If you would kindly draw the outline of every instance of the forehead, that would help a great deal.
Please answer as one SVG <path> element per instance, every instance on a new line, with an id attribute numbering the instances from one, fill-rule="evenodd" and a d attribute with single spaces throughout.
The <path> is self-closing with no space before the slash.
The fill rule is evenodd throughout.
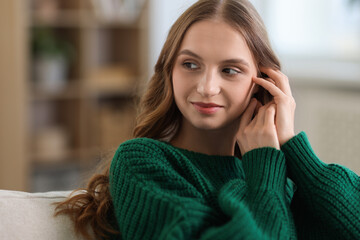
<path id="1" fill-rule="evenodd" d="M 251 51 L 248 46 L 242 34 L 236 29 L 230 25 L 221 20 L 203 20 L 195 23 L 189 28 L 184 37 L 183 41 L 181 45 L 180 50 L 184 49 L 188 49 L 197 53 L 201 55 L 214 55 L 209 53 L 213 53 L 220 58 L 236 58 L 240 57 L 244 58 L 249 61 L 254 62 Z"/>

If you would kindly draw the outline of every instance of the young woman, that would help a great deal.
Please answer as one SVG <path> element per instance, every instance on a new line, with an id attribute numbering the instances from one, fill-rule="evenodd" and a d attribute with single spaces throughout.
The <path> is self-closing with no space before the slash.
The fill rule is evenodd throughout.
<path id="1" fill-rule="evenodd" d="M 108 236 L 116 239 L 360 239 L 360 181 L 358 176 L 346 168 L 336 165 L 328 165 L 320 161 L 313 152 L 304 132 L 294 135 L 294 118 L 295 104 L 287 78 L 280 70 L 280 63 L 272 50 L 262 21 L 252 5 L 247 0 L 200 0 L 187 10 L 173 25 L 155 67 L 155 72 L 142 99 L 138 122 L 134 132 L 134 139 L 121 144 L 104 174 L 95 176 L 85 191 L 58 205 L 58 213 L 68 213 L 74 217 L 76 229 L 86 236 L 89 223 L 97 238 Z"/>

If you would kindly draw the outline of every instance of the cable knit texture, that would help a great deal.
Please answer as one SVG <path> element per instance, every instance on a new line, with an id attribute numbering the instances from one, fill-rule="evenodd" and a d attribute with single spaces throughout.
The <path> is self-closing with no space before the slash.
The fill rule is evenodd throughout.
<path id="1" fill-rule="evenodd" d="M 273 148 L 262 148 L 253 150 L 245 154 L 241 160 L 233 156 L 220 156 L 208 155 L 174 147 L 168 143 L 146 138 L 133 139 L 121 144 L 115 155 L 110 168 L 110 189 L 119 230 L 122 236 L 117 239 L 360 239 L 359 178 L 348 169 L 335 165 L 327 165 L 319 161 L 313 152 L 304 133 L 300 133 L 283 146 L 281 151 Z M 287 179 L 287 172 L 293 180 Z"/>
<path id="2" fill-rule="evenodd" d="M 302 132 L 287 142 L 282 148 L 287 160 L 287 167 L 290 179 L 291 177 L 298 187 L 291 206 L 294 217 L 299 239 L 360 239 L 360 178 L 356 174 L 345 167 L 335 164 L 326 164 L 319 160 L 312 149 L 305 133 Z"/>

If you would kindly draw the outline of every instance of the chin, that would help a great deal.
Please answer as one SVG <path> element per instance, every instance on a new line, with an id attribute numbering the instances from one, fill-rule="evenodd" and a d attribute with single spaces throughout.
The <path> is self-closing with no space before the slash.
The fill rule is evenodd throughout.
<path id="1" fill-rule="evenodd" d="M 229 124 L 227 124 L 223 122 L 215 121 L 211 119 L 208 119 L 208 121 L 206 120 L 195 121 L 191 122 L 191 125 L 196 128 L 202 130 L 218 130 L 222 129 L 228 125 Z"/>
<path id="2" fill-rule="evenodd" d="M 239 120 L 238 115 L 234 115 L 230 116 L 223 114 L 215 116 L 196 116 L 199 115 L 195 112 L 196 113 L 189 113 L 185 115 L 183 113 L 183 121 L 184 121 L 189 125 L 195 129 L 202 130 L 214 131 L 219 130 L 224 130 L 228 128 L 228 127 L 233 128 L 235 124 L 239 124 Z"/>

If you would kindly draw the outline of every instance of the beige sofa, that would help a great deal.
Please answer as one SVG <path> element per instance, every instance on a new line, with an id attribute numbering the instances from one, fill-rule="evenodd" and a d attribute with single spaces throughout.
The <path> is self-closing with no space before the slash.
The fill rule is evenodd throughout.
<path id="1" fill-rule="evenodd" d="M 68 216 L 53 217 L 55 206 L 52 204 L 63 200 L 72 192 L 68 191 L 59 191 L 40 193 L 31 193 L 15 191 L 0 190 L 0 239 L 5 240 L 66 240 L 79 240 L 84 238 L 75 234 L 72 222 Z"/>

